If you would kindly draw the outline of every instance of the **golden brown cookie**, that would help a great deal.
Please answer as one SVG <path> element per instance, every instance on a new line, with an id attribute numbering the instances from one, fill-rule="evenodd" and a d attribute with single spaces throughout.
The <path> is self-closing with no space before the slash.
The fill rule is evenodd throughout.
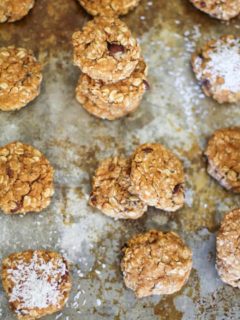
<path id="1" fill-rule="evenodd" d="M 53 169 L 49 162 L 41 152 L 31 146 L 18 142 L 14 142 L 0 148 L 0 209 L 7 214 L 15 214 L 31 212 L 37 212 L 41 211 L 49 205 L 54 192 L 53 179 Z"/>
<path id="2" fill-rule="evenodd" d="M 16 313 L 19 320 L 29 320 L 38 319 L 44 316 L 57 312 L 63 308 L 69 296 L 71 288 L 71 280 L 68 265 L 65 259 L 59 253 L 42 250 L 38 250 L 34 251 L 31 250 L 12 254 L 3 260 L 2 267 L 2 279 L 3 287 L 9 299 L 9 303 L 12 310 Z"/>
<path id="3" fill-rule="evenodd" d="M 190 0 L 193 4 L 195 7 L 204 12 L 215 18 L 222 20 L 229 20 L 234 17 L 238 15 L 240 12 L 240 0 Z"/>
<path id="4" fill-rule="evenodd" d="M 139 4 L 140 0 L 87 0 L 79 0 L 80 3 L 87 12 L 92 15 L 95 16 L 99 15 L 104 16 L 118 16 L 127 14 L 128 12 L 134 8 Z"/>
<path id="5" fill-rule="evenodd" d="M 0 3 L 0 23 L 7 22 L 13 22 L 21 19 L 29 13 L 29 12 L 33 7 L 35 3 L 35 0 L 1 0 Z"/>
<path id="6" fill-rule="evenodd" d="M 217 252 L 217 266 L 218 272 L 222 280 L 226 283 L 234 287 L 240 288 L 240 209 L 236 209 L 226 214 L 221 224 L 221 228 L 220 229 L 217 236 L 217 244 L 216 248 Z"/>
<path id="7" fill-rule="evenodd" d="M 208 173 L 222 185 L 226 189 L 236 193 L 240 193 L 240 127 L 233 127 L 231 128 L 226 128 L 215 131 L 212 137 L 209 139 L 207 147 L 205 151 L 205 155 L 208 161 L 208 165 L 207 169 Z"/>
<path id="8" fill-rule="evenodd" d="M 105 17 L 96 17 L 85 25 L 82 31 L 75 32 L 73 35 L 74 59 L 74 64 L 81 68 L 82 72 L 88 74 L 92 79 L 99 80 L 106 82 L 115 82 L 128 78 L 135 68 L 140 58 L 140 47 L 138 44 L 136 39 L 132 37 L 131 33 L 126 24 L 121 21 L 117 18 Z"/>
<path id="9" fill-rule="evenodd" d="M 42 69 L 41 65 L 34 56 L 32 51 L 27 49 L 11 47 L 0 48 L 0 110 L 5 111 L 10 111 L 19 109 L 27 105 L 31 101 L 35 99 L 40 93 L 40 86 L 42 79 Z"/>
<path id="10" fill-rule="evenodd" d="M 140 298 L 152 295 L 169 294 L 179 291 L 189 278 L 192 266 L 192 255 L 191 251 L 177 234 L 173 232 L 164 233 L 160 231 L 152 230 L 146 233 L 137 235 L 131 239 L 123 250 L 124 257 L 121 262 L 121 268 L 123 273 L 125 285 L 134 291 L 137 297 Z"/>
<path id="11" fill-rule="evenodd" d="M 195 73 L 196 77 L 200 82 L 202 89 L 207 96 L 210 96 L 219 103 L 235 103 L 240 101 L 240 38 L 230 35 L 226 35 L 217 40 L 212 40 L 208 42 L 200 49 L 192 55 L 192 66 Z"/>
<path id="12" fill-rule="evenodd" d="M 115 157 L 113 158 L 108 158 L 102 162 L 96 171 L 93 181 L 92 191 L 89 202 L 92 206 L 97 208 L 108 216 L 118 219 L 137 219 L 141 217 L 147 209 L 147 206 L 136 196 L 129 193 L 130 181 L 130 161 L 124 158 L 119 158 Z"/>
<path id="13" fill-rule="evenodd" d="M 102 119 L 114 120 L 122 117 L 136 110 L 140 103 L 143 95 L 147 88 L 148 84 L 146 80 L 146 74 L 147 74 L 145 62 L 141 59 L 130 77 L 116 83 L 105 83 L 100 80 L 93 80 L 88 75 L 84 74 L 81 75 L 76 89 L 76 98 L 88 112 Z"/>
<path id="14" fill-rule="evenodd" d="M 132 187 L 131 192 L 139 196 L 140 199 L 150 206 L 154 206 L 165 211 L 175 211 L 181 208 L 184 203 L 184 172 L 182 163 L 173 153 L 160 144 L 154 143 L 148 143 L 138 147 L 132 157 L 132 161 L 130 178 Z"/>

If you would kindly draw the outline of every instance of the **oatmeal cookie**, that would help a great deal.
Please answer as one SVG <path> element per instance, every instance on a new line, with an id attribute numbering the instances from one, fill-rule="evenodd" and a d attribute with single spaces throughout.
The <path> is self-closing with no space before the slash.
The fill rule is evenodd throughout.
<path id="1" fill-rule="evenodd" d="M 226 283 L 234 287 L 240 288 L 240 209 L 236 209 L 226 214 L 221 224 L 221 228 L 220 229 L 217 236 L 217 244 L 216 248 L 217 252 L 217 266 L 218 272 L 222 280 Z"/>
<path id="2" fill-rule="evenodd" d="M 93 187 L 89 202 L 92 206 L 97 208 L 105 214 L 111 217 L 119 219 L 137 219 L 142 216 L 147 209 L 147 206 L 136 196 L 129 193 L 130 181 L 130 161 L 124 158 L 119 158 L 116 157 L 112 158 L 108 158 L 101 163 L 95 174 L 93 181 Z"/>
<path id="3" fill-rule="evenodd" d="M 139 146 L 132 157 L 131 174 L 130 173 L 131 185 L 131 192 L 138 195 L 140 199 L 150 206 L 154 206 L 165 211 L 175 211 L 182 207 L 184 203 L 184 172 L 182 163 L 173 153 L 160 144 L 154 143 L 150 143 Z"/>
<path id="4" fill-rule="evenodd" d="M 74 64 L 81 68 L 83 73 L 88 74 L 92 79 L 99 80 L 106 82 L 115 82 L 128 78 L 135 68 L 140 58 L 140 47 L 138 44 L 136 39 L 132 37 L 131 33 L 125 23 L 124 23 L 117 18 L 109 17 L 96 17 L 85 25 L 82 31 L 75 32 L 73 35 L 74 59 Z"/>
<path id="5" fill-rule="evenodd" d="M 33 7 L 35 3 L 35 0 L 1 0 L 0 3 L 0 23 L 17 21 L 21 19 L 29 13 L 29 12 Z"/>
<path id="6" fill-rule="evenodd" d="M 207 96 L 210 96 L 219 103 L 235 103 L 240 101 L 240 38 L 230 35 L 226 35 L 217 40 L 212 40 L 206 43 L 205 46 L 192 55 L 192 66 L 196 76 L 197 80 L 199 80 L 203 91 Z"/>
<path id="7" fill-rule="evenodd" d="M 234 17 L 238 15 L 240 12 L 240 0 L 203 0 L 205 1 L 199 0 L 190 0 L 195 7 L 204 12 L 215 18 L 222 20 L 229 20 Z"/>
<path id="8" fill-rule="evenodd" d="M 90 14 L 94 16 L 100 15 L 103 16 L 118 16 L 127 14 L 129 11 L 133 9 L 139 4 L 140 0 L 89 0 L 79 0 L 80 3 L 85 10 Z"/>
<path id="9" fill-rule="evenodd" d="M 233 127 L 231 128 L 226 128 L 215 131 L 213 135 L 210 139 L 208 143 L 207 147 L 205 151 L 205 155 L 208 161 L 208 165 L 207 169 L 208 173 L 222 185 L 226 189 L 236 193 L 240 193 L 240 127 Z"/>
<path id="10" fill-rule="evenodd" d="M 32 51 L 27 49 L 11 47 L 0 48 L 0 110 L 5 111 L 17 110 L 25 106 L 39 95 L 40 91 L 40 86 L 42 79 L 42 68 L 40 64 L 34 56 Z"/>
<path id="11" fill-rule="evenodd" d="M 143 95 L 146 90 L 148 84 L 146 80 L 146 65 L 142 58 L 133 73 L 126 79 L 116 83 L 105 83 L 100 80 L 93 80 L 88 75 L 84 74 L 81 75 L 76 90 L 76 98 L 88 112 L 102 119 L 114 120 L 122 117 L 136 110 L 139 105 Z"/>
<path id="12" fill-rule="evenodd" d="M 140 298 L 152 295 L 169 294 L 179 291 L 189 278 L 192 266 L 192 255 L 191 251 L 177 234 L 173 232 L 164 233 L 160 231 L 152 230 L 146 233 L 137 235 L 131 239 L 123 250 L 124 257 L 121 262 L 121 268 L 123 273 L 125 285 L 134 291 L 137 297 Z"/>
<path id="13" fill-rule="evenodd" d="M 59 253 L 42 250 L 38 250 L 34 251 L 31 250 L 12 254 L 3 260 L 2 267 L 2 277 L 3 287 L 9 299 L 9 303 L 12 310 L 16 313 L 19 320 L 29 320 L 38 319 L 46 315 L 54 313 L 62 309 L 67 301 L 71 288 L 71 282 L 68 265 L 65 259 Z"/>
<path id="14" fill-rule="evenodd" d="M 53 169 L 49 162 L 41 152 L 31 146 L 18 142 L 14 142 L 0 148 L 0 208 L 7 214 L 17 214 L 30 212 L 38 212 L 44 209 L 50 204 L 51 198 L 54 192 L 53 179 Z"/>

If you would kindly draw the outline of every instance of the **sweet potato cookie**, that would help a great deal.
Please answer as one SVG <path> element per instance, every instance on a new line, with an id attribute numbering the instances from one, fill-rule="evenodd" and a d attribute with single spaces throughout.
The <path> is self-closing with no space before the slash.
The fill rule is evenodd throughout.
<path id="1" fill-rule="evenodd" d="M 92 206 L 97 208 L 108 216 L 119 219 L 137 219 L 142 216 L 147 209 L 147 206 L 136 196 L 129 193 L 130 181 L 130 163 L 128 159 L 115 157 L 104 160 L 100 165 L 95 174 L 92 191 L 89 202 Z"/>
<path id="2" fill-rule="evenodd" d="M 240 193 L 240 128 L 236 127 L 231 128 L 226 128 L 215 131 L 213 135 L 210 139 L 208 143 L 207 147 L 205 151 L 205 155 L 208 161 L 208 165 L 207 169 L 208 173 L 222 185 L 226 189 L 236 193 Z"/>
<path id="3" fill-rule="evenodd" d="M 234 17 L 238 15 L 240 12 L 240 0 L 203 0 L 205 1 L 199 0 L 190 0 L 193 4 L 195 7 L 204 12 L 215 18 L 222 20 L 229 20 Z"/>
<path id="4" fill-rule="evenodd" d="M 77 99 L 87 111 L 95 116 L 103 119 L 114 120 L 122 117 L 136 110 L 148 85 L 146 78 L 146 65 L 142 58 L 136 68 L 129 78 L 115 83 L 105 83 L 100 80 L 93 80 L 88 75 L 84 74 L 81 75 L 76 90 L 76 97 Z"/>
<path id="5" fill-rule="evenodd" d="M 218 272 L 222 280 L 226 283 L 234 287 L 240 288 L 240 209 L 236 209 L 226 214 L 221 224 L 221 227 L 218 233 L 217 238 L 217 247 L 216 245 L 217 253 L 217 266 Z"/>
<path id="6" fill-rule="evenodd" d="M 0 3 L 0 23 L 7 22 L 13 22 L 21 19 L 28 14 L 28 13 L 33 7 L 35 3 L 35 0 L 1 0 Z"/>
<path id="7" fill-rule="evenodd" d="M 195 73 L 196 77 L 200 82 L 202 89 L 207 96 L 211 96 L 219 103 L 234 103 L 240 101 L 240 38 L 229 35 L 226 35 L 217 40 L 213 40 L 206 43 L 205 46 L 192 55 L 192 66 Z"/>
<path id="8" fill-rule="evenodd" d="M 13 214 L 26 213 L 31 211 L 34 212 L 38 212 L 44 209 L 50 204 L 51 198 L 54 192 L 53 179 L 53 169 L 49 162 L 41 152 L 30 146 L 17 141 L 0 148 L 0 208 L 7 214 Z"/>
<path id="9" fill-rule="evenodd" d="M 99 15 L 104 16 L 118 16 L 127 14 L 128 12 L 134 8 L 139 4 L 140 0 L 87 0 L 79 0 L 80 3 L 87 12 L 92 15 L 95 16 Z"/>
<path id="10" fill-rule="evenodd" d="M 152 230 L 144 234 L 139 234 L 131 239 L 123 250 L 124 256 L 121 263 L 121 268 L 123 273 L 125 285 L 134 291 L 137 297 L 140 298 L 152 295 L 169 294 L 179 291 L 189 278 L 192 266 L 192 254 L 190 249 L 188 248 L 177 234 L 172 232 L 164 233 L 160 231 Z"/>
<path id="11" fill-rule="evenodd" d="M 83 73 L 88 74 L 92 79 L 99 80 L 106 82 L 115 82 L 128 78 L 135 68 L 140 58 L 140 48 L 135 38 L 132 37 L 131 33 L 125 23 L 124 23 L 117 18 L 97 17 L 85 24 L 82 31 L 76 32 L 73 35 L 74 59 L 74 64 L 81 68 Z"/>
<path id="12" fill-rule="evenodd" d="M 132 188 L 131 189 L 132 193 L 137 194 L 141 200 L 150 206 L 154 206 L 165 211 L 175 211 L 182 207 L 184 203 L 184 172 L 182 163 L 173 153 L 160 144 L 154 143 L 150 143 L 139 146 L 132 157 L 131 173 L 130 176 Z"/>
<path id="13" fill-rule="evenodd" d="M 42 79 L 41 66 L 34 56 L 32 51 L 27 49 L 11 47 L 0 48 L 0 110 L 5 111 L 10 111 L 19 109 L 25 106 L 39 95 L 40 91 L 40 86 Z"/>
<path id="14" fill-rule="evenodd" d="M 28 320 L 37 319 L 49 314 L 54 313 L 62 309 L 68 298 L 71 287 L 71 281 L 67 262 L 59 253 L 42 250 L 32 251 L 30 250 L 25 252 L 15 253 L 4 259 L 2 265 L 2 277 L 3 287 L 7 294 L 11 308 L 16 313 L 19 320 Z"/>

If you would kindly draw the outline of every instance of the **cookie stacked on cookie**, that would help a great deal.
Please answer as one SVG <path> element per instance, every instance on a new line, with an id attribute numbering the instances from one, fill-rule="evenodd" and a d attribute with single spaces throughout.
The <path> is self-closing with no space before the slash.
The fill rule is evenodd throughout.
<path id="1" fill-rule="evenodd" d="M 147 206 L 153 206 L 160 209 L 171 212 L 180 209 L 184 203 L 184 172 L 182 163 L 172 152 L 160 144 L 154 143 L 148 143 L 138 147 L 134 153 L 129 159 L 117 157 L 107 159 L 102 162 L 96 172 L 93 181 L 93 187 L 89 202 L 91 206 L 95 207 L 107 215 L 117 219 L 137 219 L 143 215 L 147 210 Z"/>
<path id="2" fill-rule="evenodd" d="M 132 35 L 126 24 L 113 15 L 108 16 L 98 16 L 89 22 L 84 26 L 82 31 L 75 32 L 73 35 L 74 59 L 74 64 L 79 67 L 82 71 L 76 90 L 76 98 L 88 112 L 102 119 L 114 120 L 124 116 L 136 110 L 148 85 L 146 78 L 147 72 L 146 64 L 141 57 L 141 52 L 140 47 L 137 41 Z"/>

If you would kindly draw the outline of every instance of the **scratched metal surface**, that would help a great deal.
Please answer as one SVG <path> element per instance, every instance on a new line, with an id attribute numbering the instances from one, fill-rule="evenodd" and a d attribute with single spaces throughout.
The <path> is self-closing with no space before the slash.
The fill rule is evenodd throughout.
<path id="1" fill-rule="evenodd" d="M 240 305 L 240 291 L 222 284 L 215 270 L 215 234 L 224 213 L 232 208 L 240 205 L 239 198 L 225 191 L 207 176 L 201 153 L 207 138 L 215 129 L 229 125 L 239 125 L 239 105 L 218 105 L 211 100 L 203 96 L 191 72 L 189 58 L 196 45 L 211 37 L 227 33 L 239 33 L 239 19 L 234 19 L 229 24 L 219 22 L 197 11 L 185 0 L 166 1 L 162 0 L 141 0 L 141 5 L 124 19 L 141 43 L 142 49 L 149 66 L 149 80 L 152 90 L 147 93 L 139 110 L 130 116 L 115 122 L 101 121 L 89 115 L 79 106 L 74 97 L 74 90 L 79 74 L 79 70 L 72 65 L 70 37 L 73 32 L 81 27 L 89 18 L 75 0 L 38 0 L 34 9 L 28 17 L 16 24 L 4 24 L 0 26 L 0 46 L 14 45 L 32 48 L 44 65 L 44 78 L 41 95 L 27 107 L 18 112 L 0 114 L 0 145 L 16 140 L 30 143 L 44 152 L 56 169 L 55 181 L 56 192 L 50 207 L 39 215 L 29 214 L 23 217 L 0 215 L 0 259 L 11 252 L 34 248 L 46 248 L 62 251 L 72 263 L 73 289 L 68 305 L 61 313 L 50 316 L 45 319 L 88 320 L 111 319 L 115 320 L 160 319 L 174 320 L 211 319 L 239 319 Z M 87 206 L 91 177 L 99 160 L 112 154 L 130 154 L 138 143 L 158 141 L 167 145 L 183 160 L 186 168 L 187 186 L 186 205 L 181 211 L 169 214 L 150 208 L 143 218 L 136 221 L 114 221 Z M 136 300 L 131 292 L 124 287 L 119 267 L 120 249 L 130 236 L 150 228 L 178 231 L 193 250 L 194 265 L 189 282 L 180 292 L 173 295 Z M 0 286 L 0 320 L 11 320 L 16 318 L 8 309 L 6 298 Z"/>

